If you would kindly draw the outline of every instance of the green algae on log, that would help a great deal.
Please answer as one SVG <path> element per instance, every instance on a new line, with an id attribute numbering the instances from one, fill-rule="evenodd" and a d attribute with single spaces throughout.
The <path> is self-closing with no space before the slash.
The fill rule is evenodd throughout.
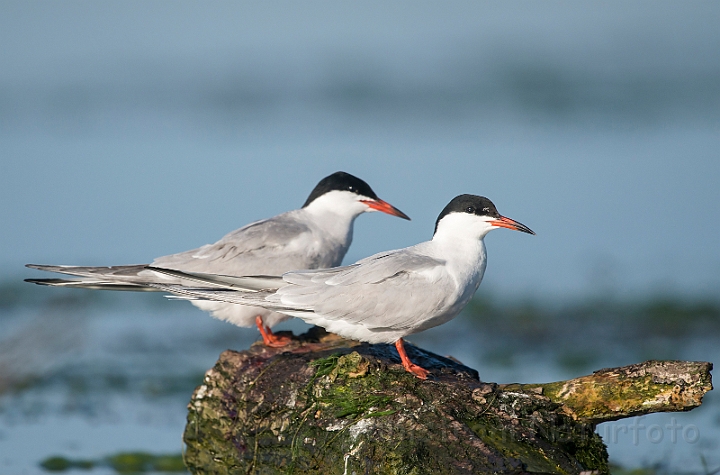
<path id="1" fill-rule="evenodd" d="M 570 380 L 544 384 L 501 385 L 501 389 L 537 390 L 554 402 L 561 404 L 564 411 L 573 418 L 595 424 L 635 416 L 657 412 L 671 412 L 688 411 L 700 405 L 704 394 L 712 389 L 711 363 L 705 362 L 671 361 L 649 361 L 619 368 L 602 369 L 590 375 Z"/>
<path id="2" fill-rule="evenodd" d="M 598 374 L 607 382 L 609 371 L 624 375 L 629 388 L 633 378 L 640 377 L 642 389 L 638 393 L 652 398 L 651 413 L 663 410 L 687 410 L 700 403 L 699 397 L 685 407 L 682 398 L 668 397 L 666 406 L 652 384 L 678 386 L 675 395 L 695 391 L 699 394 L 710 389 L 710 363 L 683 363 L 686 372 L 673 378 L 653 377 L 653 368 L 664 363 L 647 362 L 645 370 L 612 369 L 572 381 L 540 385 L 501 385 L 480 382 L 475 370 L 407 344 L 407 350 L 413 361 L 430 370 L 432 376 L 425 382 L 404 371 L 392 345 L 372 345 L 346 340 L 314 328 L 283 349 L 255 345 L 244 352 L 225 351 L 192 396 L 184 438 L 186 444 L 185 463 L 194 474 L 234 474 L 238 473 L 343 475 L 366 473 L 374 474 L 553 473 L 557 474 L 608 473 L 607 449 L 594 430 L 597 420 L 608 420 L 607 411 L 612 411 L 613 404 L 603 408 L 604 418 L 585 417 L 582 411 L 583 398 L 567 388 L 581 387 Z M 589 400 L 594 404 L 605 392 L 598 390 Z M 563 384 L 583 380 L 581 386 Z"/>

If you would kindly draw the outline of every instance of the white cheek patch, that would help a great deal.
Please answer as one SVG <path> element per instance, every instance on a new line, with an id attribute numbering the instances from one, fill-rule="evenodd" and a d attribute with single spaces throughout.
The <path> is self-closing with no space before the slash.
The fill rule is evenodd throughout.
<path id="1" fill-rule="evenodd" d="M 467 213 L 453 212 L 443 217 L 438 224 L 436 235 L 440 234 L 449 237 L 469 237 L 479 239 L 483 237 L 490 231 L 497 228 L 491 224 L 495 220 L 487 216 L 481 216 Z"/>

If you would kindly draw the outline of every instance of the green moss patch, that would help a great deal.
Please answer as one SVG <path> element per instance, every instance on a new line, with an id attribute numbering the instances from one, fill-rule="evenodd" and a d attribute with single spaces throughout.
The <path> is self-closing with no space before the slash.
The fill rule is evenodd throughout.
<path id="1" fill-rule="evenodd" d="M 176 473 L 188 473 L 181 454 L 169 454 L 157 455 L 144 452 L 124 452 L 109 456 L 99 460 L 92 460 L 70 459 L 60 456 L 49 457 L 41 462 L 40 467 L 49 472 L 62 472 L 70 470 L 91 470 L 98 467 L 110 467 L 120 474 L 135 474 L 151 472 Z"/>

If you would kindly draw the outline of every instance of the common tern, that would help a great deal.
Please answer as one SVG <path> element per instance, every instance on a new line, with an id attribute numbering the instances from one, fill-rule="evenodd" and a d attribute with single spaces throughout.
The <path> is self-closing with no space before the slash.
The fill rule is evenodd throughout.
<path id="1" fill-rule="evenodd" d="M 352 241 L 354 220 L 362 213 L 378 211 L 409 220 L 408 216 L 390 204 L 380 199 L 366 182 L 346 172 L 337 172 L 322 179 L 314 188 L 302 207 L 267 219 L 251 223 L 226 235 L 218 241 L 192 250 L 157 258 L 152 262 L 152 266 L 191 272 L 238 275 L 267 274 L 275 275 L 297 269 L 329 268 L 340 265 Z M 149 270 L 147 265 L 132 265 L 105 267 L 61 266 L 27 264 L 29 268 L 77 276 L 81 279 L 27 279 L 28 282 L 52 286 L 111 290 L 158 291 L 151 283 L 182 283 L 176 278 Z M 289 340 L 272 333 L 270 328 L 279 322 L 288 319 L 290 315 L 255 306 L 245 306 L 213 301 L 193 301 L 194 305 L 209 312 L 216 318 L 244 327 L 257 325 L 265 344 L 271 346 L 283 346 Z"/>
<path id="2" fill-rule="evenodd" d="M 301 319 L 347 338 L 373 343 L 395 343 L 404 369 L 425 380 L 429 371 L 409 361 L 403 345 L 403 337 L 444 323 L 455 317 L 470 300 L 481 282 L 486 266 L 486 250 L 483 239 L 491 230 L 502 227 L 532 234 L 536 234 L 525 225 L 499 214 L 495 206 L 488 198 L 466 194 L 455 197 L 439 214 L 432 239 L 407 248 L 379 253 L 351 265 L 327 269 L 292 271 L 277 277 L 267 276 L 240 277 L 185 273 L 169 270 L 155 269 L 171 276 L 203 283 L 203 288 L 184 285 L 160 284 L 159 288 L 185 298 L 202 299 L 262 307 Z"/>

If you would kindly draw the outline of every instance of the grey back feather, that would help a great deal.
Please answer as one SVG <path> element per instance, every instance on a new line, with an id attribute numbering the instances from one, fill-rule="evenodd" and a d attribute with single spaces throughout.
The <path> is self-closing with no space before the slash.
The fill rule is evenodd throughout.
<path id="1" fill-rule="evenodd" d="M 377 254 L 352 265 L 334 269 L 300 272 L 291 272 L 284 275 L 285 280 L 294 284 L 283 287 L 265 300 L 284 305 L 286 309 L 301 309 L 310 310 L 327 320 L 342 320 L 348 323 L 360 323 L 369 328 L 385 328 L 402 329 L 412 325 L 418 320 L 444 306 L 446 301 L 455 297 L 449 282 L 444 282 L 448 275 L 442 271 L 443 261 L 428 256 L 415 253 L 410 249 Z"/>

